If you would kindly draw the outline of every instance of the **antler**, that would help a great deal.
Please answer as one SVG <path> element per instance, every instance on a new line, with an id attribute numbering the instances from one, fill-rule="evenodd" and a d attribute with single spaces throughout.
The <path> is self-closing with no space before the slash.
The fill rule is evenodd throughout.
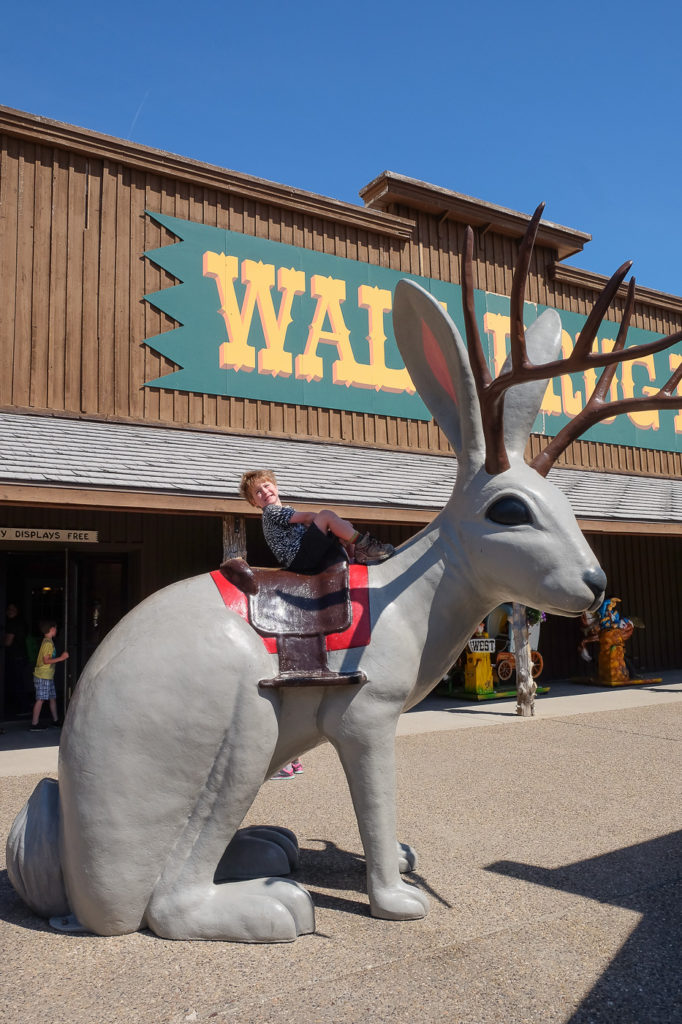
<path id="1" fill-rule="evenodd" d="M 592 348 L 600 325 L 617 291 L 633 263 L 628 260 L 615 272 L 598 297 L 569 357 L 535 365 L 528 358 L 523 317 L 525 290 L 531 256 L 544 206 L 542 202 L 534 212 L 520 246 L 519 257 L 513 276 L 510 300 L 510 369 L 493 380 L 488 370 L 475 317 L 473 277 L 473 230 L 467 227 L 462 270 L 462 297 L 469 358 L 479 399 L 486 449 L 486 470 L 490 475 L 504 472 L 510 466 L 504 443 L 503 412 L 505 391 L 516 385 L 600 367 L 604 370 L 583 410 L 561 430 L 530 464 L 545 477 L 557 457 L 573 441 L 598 421 L 635 409 L 682 408 L 682 395 L 672 394 L 682 379 L 682 363 L 655 395 L 609 402 L 605 399 L 618 364 L 662 351 L 682 339 L 682 330 L 655 341 L 624 349 L 635 298 L 635 279 L 630 281 L 624 314 L 612 352 L 593 353 Z"/>
<path id="2" fill-rule="evenodd" d="M 606 398 L 618 364 L 669 347 L 682 338 L 682 330 L 661 339 L 657 342 L 635 346 L 606 366 L 584 408 L 569 422 L 530 463 L 543 477 L 547 474 L 559 455 L 575 440 L 589 428 L 604 419 L 636 408 L 644 411 L 657 409 L 682 407 L 682 396 L 673 394 L 682 379 L 682 362 L 665 383 L 654 395 L 608 402 Z M 621 353 L 624 348 L 635 298 L 635 279 L 631 278 L 629 284 L 626 305 L 616 341 L 611 355 Z M 599 365 L 589 354 L 583 365 L 577 365 L 576 369 Z M 586 328 L 586 324 L 577 341 L 569 362 L 573 359 Z M 604 292 L 593 309 L 593 315 Z"/>

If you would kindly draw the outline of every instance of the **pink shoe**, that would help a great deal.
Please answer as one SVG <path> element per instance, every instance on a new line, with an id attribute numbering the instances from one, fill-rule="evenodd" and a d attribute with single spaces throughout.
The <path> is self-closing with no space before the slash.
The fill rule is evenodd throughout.
<path id="1" fill-rule="evenodd" d="M 294 771 L 291 765 L 287 765 L 271 777 L 271 780 L 288 779 L 293 778 L 294 774 Z"/>
<path id="2" fill-rule="evenodd" d="M 295 760 L 290 764 L 294 774 L 299 774 L 303 773 L 304 769 L 302 764 L 299 760 Z"/>

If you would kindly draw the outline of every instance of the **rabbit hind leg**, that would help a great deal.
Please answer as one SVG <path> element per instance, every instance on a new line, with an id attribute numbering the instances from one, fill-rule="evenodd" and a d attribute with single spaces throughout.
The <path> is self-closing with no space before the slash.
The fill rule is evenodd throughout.
<path id="1" fill-rule="evenodd" d="M 173 849 L 155 886 L 147 907 L 145 916 L 148 927 L 162 937 L 180 939 L 206 939 L 252 942 L 292 941 L 300 934 L 314 931 L 314 911 L 310 895 L 292 880 L 275 878 L 274 874 L 288 873 L 297 856 L 294 837 L 286 830 L 245 830 L 232 849 L 225 850 L 225 836 L 239 836 L 237 829 L 253 801 L 267 772 L 278 737 L 278 727 L 275 719 L 257 711 L 242 718 L 241 727 L 226 737 L 190 817 Z M 234 869 L 235 851 L 240 845 L 257 851 L 255 862 L 268 877 L 218 881 Z"/>
<path id="2" fill-rule="evenodd" d="M 250 880 L 227 882 L 219 884 L 176 886 L 154 894 L 147 910 L 147 923 L 152 931 L 164 938 L 188 940 L 194 939 L 232 941 L 257 943 L 294 941 L 298 935 L 315 931 L 314 909 L 309 893 L 289 879 L 261 878 Z"/>

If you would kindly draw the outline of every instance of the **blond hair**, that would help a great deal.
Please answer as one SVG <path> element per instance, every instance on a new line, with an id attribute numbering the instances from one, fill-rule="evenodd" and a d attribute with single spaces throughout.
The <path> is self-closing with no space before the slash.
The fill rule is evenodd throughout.
<path id="1" fill-rule="evenodd" d="M 252 489 L 258 483 L 264 480 L 268 480 L 277 486 L 277 481 L 273 470 L 260 469 L 245 472 L 242 476 L 239 489 L 240 494 L 246 501 L 255 506 L 255 503 L 252 497 Z"/>

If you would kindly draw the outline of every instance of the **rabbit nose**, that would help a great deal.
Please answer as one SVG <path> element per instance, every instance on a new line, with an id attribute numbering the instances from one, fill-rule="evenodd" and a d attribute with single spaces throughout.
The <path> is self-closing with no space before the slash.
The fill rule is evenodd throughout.
<path id="1" fill-rule="evenodd" d="M 601 568 L 587 570 L 583 576 L 583 580 L 592 592 L 595 598 L 595 600 L 601 598 L 605 590 L 607 582 L 605 574 Z"/>

